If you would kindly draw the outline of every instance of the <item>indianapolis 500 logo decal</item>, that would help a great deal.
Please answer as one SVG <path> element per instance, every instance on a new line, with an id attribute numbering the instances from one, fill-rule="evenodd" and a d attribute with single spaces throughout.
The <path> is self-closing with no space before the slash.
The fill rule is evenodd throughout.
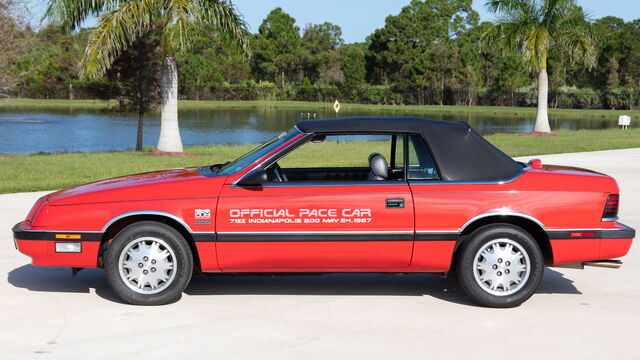
<path id="1" fill-rule="evenodd" d="M 195 209 L 194 212 L 194 223 L 200 225 L 206 225 L 211 224 L 211 210 L 209 209 Z"/>

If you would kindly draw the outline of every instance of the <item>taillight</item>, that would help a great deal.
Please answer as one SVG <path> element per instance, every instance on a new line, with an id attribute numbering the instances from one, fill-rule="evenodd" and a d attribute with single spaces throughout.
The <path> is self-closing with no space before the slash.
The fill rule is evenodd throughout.
<path id="1" fill-rule="evenodd" d="M 618 211 L 619 207 L 619 194 L 612 194 L 608 196 L 602 218 L 603 221 L 613 221 L 617 220 Z"/>

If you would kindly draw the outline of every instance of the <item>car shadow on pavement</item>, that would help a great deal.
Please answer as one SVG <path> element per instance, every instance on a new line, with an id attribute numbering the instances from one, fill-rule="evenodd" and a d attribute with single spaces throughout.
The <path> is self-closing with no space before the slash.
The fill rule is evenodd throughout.
<path id="1" fill-rule="evenodd" d="M 544 276 L 542 281 L 536 292 L 536 293 L 557 294 L 574 294 L 578 295 L 583 294 L 575 286 L 573 280 L 565 277 L 563 273 L 550 268 L 545 268 Z"/>
<path id="2" fill-rule="evenodd" d="M 312 274 L 285 276 L 281 275 L 195 275 L 185 291 L 188 295 L 196 296 L 227 295 L 317 295 L 372 296 L 429 296 L 446 301 L 469 306 L 476 306 L 459 287 L 457 279 L 436 276 L 428 274 L 416 274 L 396 275 L 372 273 L 338 273 L 334 274 Z M 94 288 L 97 295 L 109 301 L 123 303 L 111 290 L 105 280 L 104 272 L 99 269 L 84 269 L 73 278 L 70 268 L 44 267 L 25 265 L 8 272 L 8 282 L 13 286 L 39 292 L 89 293 Z M 570 279 L 565 278 L 562 273 L 547 268 L 542 283 L 536 293 L 561 294 L 581 294 Z"/>
<path id="3" fill-rule="evenodd" d="M 101 269 L 83 269 L 74 277 L 71 272 L 70 268 L 56 267 L 44 267 L 29 265 L 24 265 L 9 272 L 7 279 L 10 284 L 16 287 L 27 289 L 31 291 L 44 292 L 90 293 L 90 289 L 95 289 L 96 294 L 106 300 L 120 303 L 124 303 L 112 291 L 107 284 L 104 273 Z"/>
<path id="4" fill-rule="evenodd" d="M 463 292 L 455 278 L 440 277 L 428 274 L 411 274 L 401 275 L 353 273 L 349 274 L 339 274 L 305 275 L 282 276 L 282 275 L 198 275 L 193 277 L 190 284 L 185 291 L 188 295 L 334 295 L 357 296 L 428 296 L 463 305 L 476 306 Z M 570 279 L 565 278 L 562 273 L 546 268 L 542 283 L 536 293 L 561 294 L 581 294 Z"/>

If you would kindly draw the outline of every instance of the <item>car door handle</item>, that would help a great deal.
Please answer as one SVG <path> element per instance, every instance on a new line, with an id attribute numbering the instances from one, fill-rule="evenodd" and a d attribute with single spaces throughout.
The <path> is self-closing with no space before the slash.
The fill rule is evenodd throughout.
<path id="1" fill-rule="evenodd" d="M 404 198 L 388 198 L 390 199 L 386 199 L 386 208 L 404 208 L 405 206 L 405 202 Z"/>

